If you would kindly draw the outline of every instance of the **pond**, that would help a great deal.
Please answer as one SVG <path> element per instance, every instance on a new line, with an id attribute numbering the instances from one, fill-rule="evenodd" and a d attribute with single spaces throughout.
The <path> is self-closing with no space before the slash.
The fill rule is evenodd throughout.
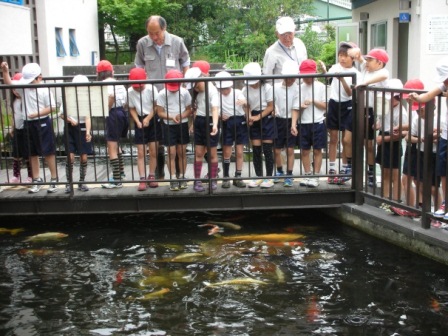
<path id="1" fill-rule="evenodd" d="M 267 212 L 189 213 L 115 216 L 19 217 L 7 221 L 3 217 L 0 232 L 0 335 L 322 335 L 448 335 L 448 298 L 447 267 L 368 236 L 314 211 Z"/>

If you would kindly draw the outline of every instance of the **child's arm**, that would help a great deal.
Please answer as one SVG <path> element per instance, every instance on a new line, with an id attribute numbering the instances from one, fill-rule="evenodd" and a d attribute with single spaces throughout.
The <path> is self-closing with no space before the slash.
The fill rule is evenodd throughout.
<path id="1" fill-rule="evenodd" d="M 215 107 L 212 107 L 212 116 L 213 124 L 212 129 L 210 133 L 210 135 L 214 136 L 215 135 L 218 133 L 218 127 L 219 113 L 219 109 L 217 106 L 213 106 Z"/>
<path id="2" fill-rule="evenodd" d="M 57 110 L 55 106 L 47 106 L 39 111 L 30 113 L 28 113 L 28 118 L 32 119 L 40 117 L 38 118 L 40 118 L 48 115 Z M 67 120 L 73 124 L 73 122 L 71 122 L 69 118 Z"/>
<path id="3" fill-rule="evenodd" d="M 141 129 L 143 126 L 139 119 L 137 111 L 135 107 L 130 107 L 129 109 L 131 116 L 134 121 L 135 124 L 137 128 Z"/>
<path id="4" fill-rule="evenodd" d="M 11 85 L 12 83 L 12 81 L 9 72 L 9 67 L 7 62 L 2 62 L 1 65 L 3 77 L 3 80 L 4 84 Z"/>
<path id="5" fill-rule="evenodd" d="M 85 118 L 86 132 L 86 142 L 90 142 L 92 138 L 91 131 L 91 120 L 90 116 L 86 116 Z"/>
<path id="6" fill-rule="evenodd" d="M 291 133 L 293 136 L 297 136 L 298 134 L 297 126 L 299 117 L 300 117 L 300 111 L 296 109 L 292 109 L 292 114 L 291 129 Z"/>
<path id="7" fill-rule="evenodd" d="M 412 100 L 414 100 L 421 103 L 425 103 L 433 99 L 437 96 L 442 93 L 442 90 L 439 88 L 437 87 L 431 90 L 426 93 L 420 94 L 413 92 L 409 94 L 409 98 Z"/>
<path id="8" fill-rule="evenodd" d="M 158 116 L 162 119 L 169 120 L 175 120 L 171 117 L 170 117 L 168 113 L 167 114 L 165 110 L 162 106 L 158 105 L 157 108 L 157 112 Z"/>

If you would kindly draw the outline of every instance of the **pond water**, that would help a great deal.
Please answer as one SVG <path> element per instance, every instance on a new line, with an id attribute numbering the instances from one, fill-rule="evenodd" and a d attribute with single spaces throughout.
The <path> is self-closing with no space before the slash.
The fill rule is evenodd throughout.
<path id="1" fill-rule="evenodd" d="M 447 267 L 377 240 L 313 211 L 279 212 L 266 212 L 212 213 L 190 213 L 116 216 L 15 218 L 8 223 L 2 218 L 0 233 L 0 335 L 322 335 L 448 335 L 448 298 Z M 35 235 L 47 232 L 65 233 L 66 237 L 41 237 Z"/>

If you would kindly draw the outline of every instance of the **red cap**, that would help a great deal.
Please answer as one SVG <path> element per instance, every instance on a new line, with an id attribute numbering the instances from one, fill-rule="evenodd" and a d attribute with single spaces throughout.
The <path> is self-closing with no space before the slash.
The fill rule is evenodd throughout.
<path id="1" fill-rule="evenodd" d="M 145 69 L 141 68 L 134 68 L 130 70 L 129 75 L 129 80 L 144 80 L 147 78 Z M 144 84 L 132 84 L 132 87 L 137 88 L 142 86 Z"/>
<path id="2" fill-rule="evenodd" d="M 16 73 L 12 78 L 12 80 L 17 81 L 19 81 L 22 77 L 23 76 L 22 73 Z"/>
<path id="3" fill-rule="evenodd" d="M 196 67 L 200 68 L 201 72 L 204 74 L 209 74 L 210 66 L 210 64 L 206 61 L 201 60 L 193 63 L 192 67 Z"/>
<path id="4" fill-rule="evenodd" d="M 315 61 L 310 59 L 309 59 L 302 61 L 299 68 L 299 72 L 302 74 L 308 74 L 317 73 L 317 65 Z"/>
<path id="5" fill-rule="evenodd" d="M 408 80 L 404 85 L 404 88 L 407 89 L 424 90 L 424 86 L 423 82 L 419 79 L 410 79 L 412 80 Z M 419 103 L 414 101 L 412 104 L 412 110 L 417 110 L 419 106 Z M 409 94 L 404 93 L 403 96 L 404 99 L 407 99 L 409 95 Z"/>
<path id="6" fill-rule="evenodd" d="M 178 70 L 173 69 L 173 70 L 168 71 L 165 76 L 165 79 L 174 79 L 183 78 L 183 73 Z M 180 87 L 180 83 L 178 82 L 173 82 L 169 83 L 165 83 L 165 86 L 167 90 L 171 91 L 175 91 L 179 90 Z"/>
<path id="7" fill-rule="evenodd" d="M 109 61 L 105 60 L 101 60 L 97 65 L 97 73 L 108 71 L 113 72 L 113 67 L 111 63 Z"/>
<path id="8" fill-rule="evenodd" d="M 389 58 L 389 57 L 386 51 L 382 49 L 371 49 L 368 54 L 363 57 L 368 58 L 374 58 L 380 61 L 385 64 L 388 62 Z"/>

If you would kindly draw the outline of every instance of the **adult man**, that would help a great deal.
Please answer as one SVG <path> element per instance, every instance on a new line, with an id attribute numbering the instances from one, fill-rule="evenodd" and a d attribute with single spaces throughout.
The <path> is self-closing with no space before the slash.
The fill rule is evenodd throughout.
<path id="1" fill-rule="evenodd" d="M 291 17 L 280 17 L 276 23 L 276 36 L 279 39 L 266 50 L 263 63 L 264 64 L 263 75 L 276 75 L 281 74 L 283 64 L 288 60 L 292 60 L 300 64 L 303 60 L 308 59 L 306 47 L 302 41 L 294 36 L 295 30 L 295 23 Z"/>
<path id="2" fill-rule="evenodd" d="M 184 43 L 183 39 L 166 31 L 167 25 L 166 20 L 160 16 L 155 15 L 149 17 L 146 21 L 145 25 L 148 35 L 141 38 L 137 43 L 135 61 L 135 66 L 139 68 L 145 68 L 148 79 L 164 79 L 166 74 L 169 70 L 176 69 L 185 73 L 189 69 L 190 63 L 189 53 Z M 164 148 L 160 145 L 158 153 L 158 163 L 157 174 L 160 179 L 164 176 Z M 164 88 L 163 83 L 154 84 L 159 91 Z"/>

